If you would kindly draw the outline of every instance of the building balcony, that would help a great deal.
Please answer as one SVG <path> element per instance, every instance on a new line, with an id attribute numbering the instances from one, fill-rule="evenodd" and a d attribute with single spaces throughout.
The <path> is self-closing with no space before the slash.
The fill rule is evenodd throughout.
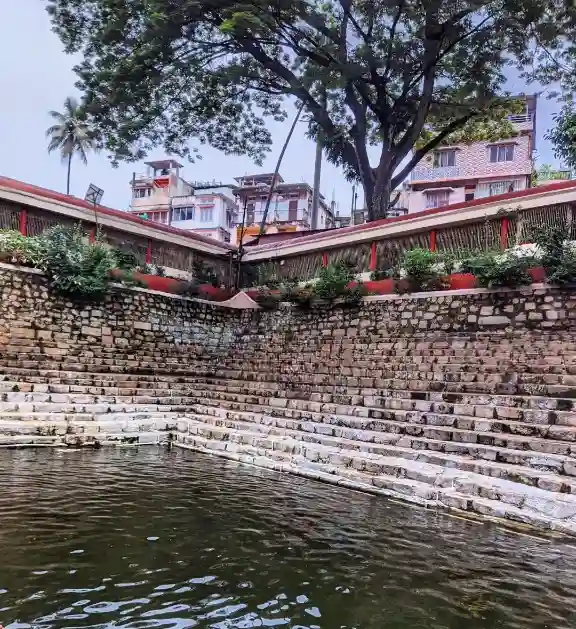
<path id="1" fill-rule="evenodd" d="M 189 195 L 185 196 L 176 196 L 172 197 L 172 207 L 182 207 L 193 206 L 197 204 L 197 198 L 193 195 Z"/>
<path id="2" fill-rule="evenodd" d="M 420 181 L 428 181 L 449 180 L 457 178 L 461 176 L 461 170 L 457 167 L 447 167 L 425 168 L 420 167 L 413 170 L 411 174 L 411 182 Z"/>
<path id="3" fill-rule="evenodd" d="M 533 130 L 534 126 L 534 118 L 533 114 L 523 113 L 525 114 L 512 114 L 507 117 L 517 131 L 528 131 Z"/>

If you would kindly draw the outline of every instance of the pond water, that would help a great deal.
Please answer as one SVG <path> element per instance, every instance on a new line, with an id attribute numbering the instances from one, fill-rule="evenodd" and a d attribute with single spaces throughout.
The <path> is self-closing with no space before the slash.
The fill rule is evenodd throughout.
<path id="1" fill-rule="evenodd" d="M 142 449 L 75 451 L 32 450 L 0 451 L 0 623 L 7 629 L 58 627 L 125 627 L 130 629 L 205 627 L 217 628 L 286 627 L 296 629 L 420 629 L 567 628 L 576 626 L 576 547 L 568 540 L 547 540 L 508 531 L 492 523 L 478 523 L 302 479 L 273 473 L 184 450 Z"/>

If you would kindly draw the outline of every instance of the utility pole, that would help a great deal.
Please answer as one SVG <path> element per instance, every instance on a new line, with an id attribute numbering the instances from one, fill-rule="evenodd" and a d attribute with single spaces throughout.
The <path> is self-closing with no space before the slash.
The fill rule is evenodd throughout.
<path id="1" fill-rule="evenodd" d="M 316 143 L 315 165 L 313 187 L 312 207 L 311 214 L 311 229 L 313 230 L 318 229 L 319 206 L 320 196 L 321 167 L 322 165 L 323 139 L 323 135 L 322 131 L 319 131 Z"/>
<path id="2" fill-rule="evenodd" d="M 315 163 L 313 187 L 313 191 L 311 217 L 311 229 L 314 230 L 318 228 L 319 205 L 320 197 L 320 191 L 321 171 L 322 161 L 323 143 L 324 137 L 322 129 L 319 128 L 316 143 Z M 324 89 L 318 102 L 325 108 L 326 106 L 326 93 Z"/>

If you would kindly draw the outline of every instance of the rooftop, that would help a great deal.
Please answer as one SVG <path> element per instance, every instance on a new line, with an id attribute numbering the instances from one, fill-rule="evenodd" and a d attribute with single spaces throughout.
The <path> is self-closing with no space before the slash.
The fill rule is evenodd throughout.
<path id="1" fill-rule="evenodd" d="M 183 165 L 173 159 L 164 159 L 160 160 L 145 162 L 145 165 L 149 166 L 156 169 L 160 169 L 179 168 L 183 167 Z"/>

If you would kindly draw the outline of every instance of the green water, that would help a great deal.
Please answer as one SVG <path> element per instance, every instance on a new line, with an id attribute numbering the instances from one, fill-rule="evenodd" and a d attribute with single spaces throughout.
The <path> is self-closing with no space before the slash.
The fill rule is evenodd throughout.
<path id="1" fill-rule="evenodd" d="M 124 627 L 133 629 L 204 627 L 219 628 L 285 627 L 296 629 L 419 629 L 572 628 L 576 626 L 576 547 L 566 540 L 548 540 L 511 533 L 491 523 L 477 523 L 293 477 L 280 475 L 185 451 L 143 449 L 76 451 L 30 450 L 0 451 L 0 623 L 7 629 L 62 627 Z"/>

